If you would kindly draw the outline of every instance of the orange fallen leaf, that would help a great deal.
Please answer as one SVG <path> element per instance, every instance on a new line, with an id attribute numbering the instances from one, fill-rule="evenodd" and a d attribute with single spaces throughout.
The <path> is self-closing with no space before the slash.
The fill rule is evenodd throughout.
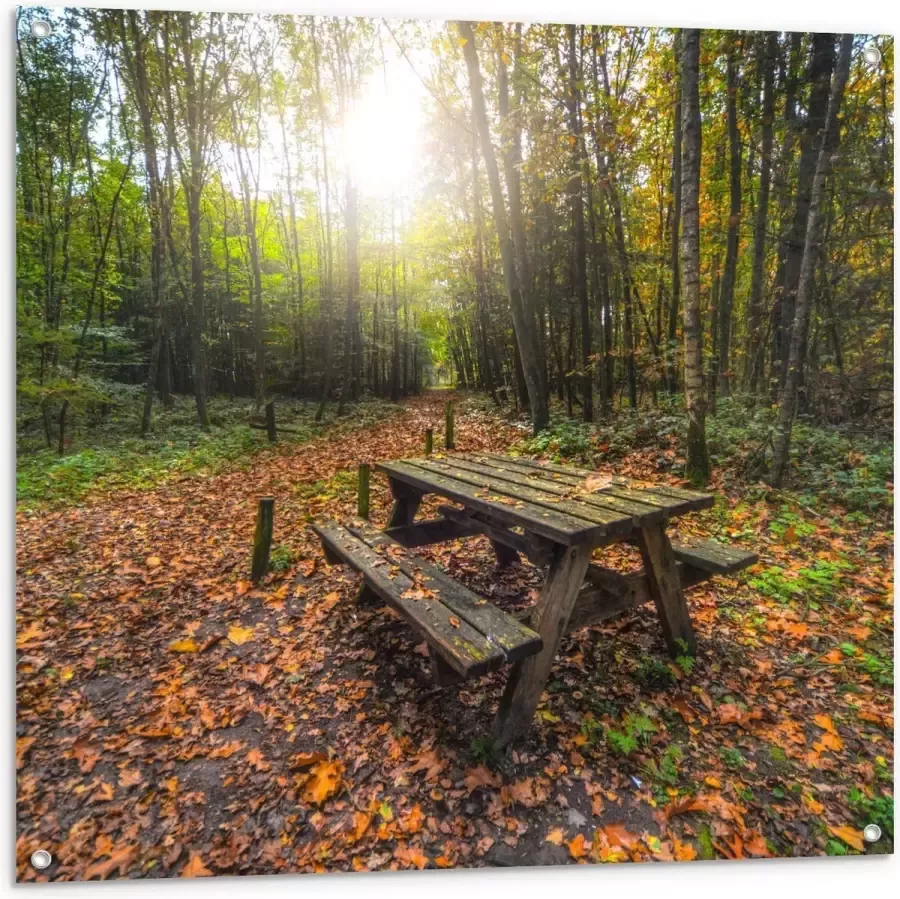
<path id="1" fill-rule="evenodd" d="M 758 831 L 750 831 L 744 834 L 744 849 L 752 855 L 759 857 L 770 857 L 771 853 L 763 836 Z"/>
<path id="2" fill-rule="evenodd" d="M 823 729 L 833 734 L 837 733 L 832 719 L 830 716 L 823 714 L 816 714 L 813 719 L 816 724 Z"/>
<path id="3" fill-rule="evenodd" d="M 677 861 L 691 861 L 697 858 L 697 854 L 695 847 L 690 842 L 683 842 L 677 838 L 673 838 L 674 856 Z"/>
<path id="4" fill-rule="evenodd" d="M 545 839 L 545 842 L 549 842 L 560 847 L 563 841 L 563 832 L 562 828 L 555 828 L 549 832 Z"/>
<path id="5" fill-rule="evenodd" d="M 247 755 L 247 763 L 257 771 L 262 772 L 269 770 L 271 768 L 270 764 L 265 761 L 262 752 L 257 748 L 252 748 Z"/>
<path id="6" fill-rule="evenodd" d="M 120 876 L 125 876 L 130 865 L 138 851 L 138 845 L 131 845 L 122 848 L 112 853 L 108 860 L 92 864 L 84 871 L 84 880 L 91 880 L 96 877 L 104 881 L 112 873 L 117 870 Z"/>
<path id="7" fill-rule="evenodd" d="M 204 865 L 202 858 L 198 853 L 192 853 L 188 862 L 182 870 L 181 876 L 187 878 L 191 878 L 213 876 L 213 872 Z"/>
<path id="8" fill-rule="evenodd" d="M 186 639 L 177 640 L 169 644 L 169 650 L 174 652 L 183 653 L 197 653 L 200 649 L 200 645 L 191 638 L 184 638 Z"/>
<path id="9" fill-rule="evenodd" d="M 394 859 L 416 867 L 421 870 L 425 868 L 428 863 L 428 859 L 420 849 L 402 845 L 397 848 L 394 853 Z"/>
<path id="10" fill-rule="evenodd" d="M 364 835 L 372 820 L 372 815 L 360 811 L 356 811 L 353 816 L 350 834 L 353 842 L 358 841 Z"/>
<path id="11" fill-rule="evenodd" d="M 30 748 L 34 743 L 36 739 L 35 737 L 19 737 L 16 741 L 16 768 L 17 770 L 21 769 L 24 764 L 26 756 Z"/>
<path id="12" fill-rule="evenodd" d="M 467 790 L 470 793 L 481 787 L 489 787 L 496 788 L 500 786 L 502 782 L 499 776 L 490 771 L 485 765 L 481 765 L 466 771 L 464 782 Z"/>
<path id="13" fill-rule="evenodd" d="M 718 789 L 722 787 L 721 781 L 717 778 L 713 776 L 706 776 L 704 782 L 709 786 Z"/>
<path id="14" fill-rule="evenodd" d="M 577 860 L 585 856 L 586 852 L 585 845 L 585 839 L 584 835 L 579 833 L 571 840 L 566 842 L 571 857 Z"/>
<path id="15" fill-rule="evenodd" d="M 157 568 L 162 565 L 162 560 L 157 556 L 150 556 L 146 558 L 145 563 L 148 568 L 153 569 Z"/>
<path id="16" fill-rule="evenodd" d="M 342 785 L 344 766 L 339 760 L 328 762 L 321 762 L 314 767 L 310 777 L 305 784 L 303 790 L 303 797 L 305 801 L 316 804 L 321 804 L 338 792 Z"/>
<path id="17" fill-rule="evenodd" d="M 455 628 L 459 628 L 461 623 L 459 618 L 454 616 L 450 616 L 448 621 L 451 626 Z"/>
<path id="18" fill-rule="evenodd" d="M 290 760 L 291 766 L 297 768 L 305 768 L 315 764 L 326 760 L 327 756 L 320 752 L 310 752 L 308 753 L 298 753 L 292 756 Z"/>
<path id="19" fill-rule="evenodd" d="M 828 829 L 833 835 L 837 837 L 848 845 L 860 852 L 864 852 L 864 845 L 862 832 L 848 825 L 836 827 L 828 825 Z"/>
<path id="20" fill-rule="evenodd" d="M 610 824 L 603 828 L 603 830 L 611 846 L 617 846 L 629 850 L 639 842 L 640 837 L 633 833 L 629 832 L 623 824 Z"/>

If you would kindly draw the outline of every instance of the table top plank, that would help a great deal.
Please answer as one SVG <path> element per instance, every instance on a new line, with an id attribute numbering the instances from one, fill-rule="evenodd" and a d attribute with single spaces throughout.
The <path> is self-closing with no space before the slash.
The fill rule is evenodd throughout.
<path id="1" fill-rule="evenodd" d="M 678 514 L 669 510 L 672 500 L 662 506 L 658 501 L 649 502 L 639 497 L 617 495 L 602 489 L 595 492 L 578 492 L 578 488 L 583 487 L 586 479 L 578 477 L 565 478 L 557 473 L 539 471 L 524 467 L 518 468 L 513 465 L 504 465 L 494 458 L 477 454 L 467 453 L 446 458 L 458 466 L 479 465 L 479 470 L 490 471 L 495 477 L 516 482 L 524 475 L 528 486 L 560 495 L 566 495 L 581 503 L 604 508 L 631 516 L 636 527 L 664 520 L 670 514 Z"/>
<path id="2" fill-rule="evenodd" d="M 429 459 L 415 461 L 410 463 L 429 471 L 436 471 L 449 477 L 511 497 L 521 499 L 535 505 L 554 510 L 560 510 L 571 516 L 604 526 L 608 534 L 623 533 L 631 529 L 632 525 L 631 516 L 589 504 L 578 502 L 576 497 L 569 498 L 564 492 L 562 496 L 532 487 L 523 481 L 504 481 L 490 473 L 486 474 L 471 470 L 477 466 L 470 465 L 465 469 L 459 467 L 446 460 Z"/>
<path id="3" fill-rule="evenodd" d="M 376 470 L 426 493 L 437 493 L 512 527 L 521 527 L 561 544 L 570 545 L 597 541 L 605 535 L 605 529 L 599 525 L 506 496 L 498 495 L 494 500 L 486 490 L 455 479 L 402 462 L 386 462 L 376 464 Z"/>

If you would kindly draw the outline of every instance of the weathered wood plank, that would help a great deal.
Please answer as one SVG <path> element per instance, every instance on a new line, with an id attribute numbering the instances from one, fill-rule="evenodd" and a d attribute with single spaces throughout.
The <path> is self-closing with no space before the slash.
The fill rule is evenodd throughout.
<path id="1" fill-rule="evenodd" d="M 759 555 L 731 546 L 727 546 L 711 540 L 692 543 L 678 542 L 672 544 L 673 553 L 677 560 L 697 568 L 717 574 L 731 574 L 755 564 L 759 559 Z"/>
<path id="2" fill-rule="evenodd" d="M 413 524 L 387 528 L 385 532 L 395 541 L 408 548 L 431 545 L 480 534 L 481 530 L 473 523 L 457 521 L 450 521 L 444 518 L 419 521 Z"/>
<path id="3" fill-rule="evenodd" d="M 455 626 L 450 620 L 453 615 L 451 609 L 441 601 L 403 597 L 404 593 L 418 589 L 414 579 L 390 558 L 380 554 L 356 536 L 341 526 L 332 523 L 312 526 L 321 539 L 342 561 L 361 572 L 367 585 L 424 634 L 425 638 L 445 659 L 451 667 L 465 677 L 476 676 L 501 665 L 506 661 L 505 653 L 466 621 L 461 621 Z"/>
<path id="4" fill-rule="evenodd" d="M 427 589 L 436 593 L 440 602 L 482 634 L 493 645 L 502 650 L 508 662 L 512 662 L 538 651 L 541 645 L 540 637 L 532 630 L 482 597 L 455 581 L 440 569 L 423 559 L 406 554 L 394 557 L 388 554 L 388 561 Z M 383 532 L 364 522 L 356 522 L 348 526 L 351 532 L 373 548 L 388 546 L 393 541 Z"/>
<path id="5" fill-rule="evenodd" d="M 426 493 L 435 492 L 509 526 L 526 528 L 566 546 L 595 541 L 603 536 L 604 528 L 587 521 L 505 497 L 492 500 L 484 490 L 454 479 L 401 462 L 391 463 L 380 463 L 376 468 L 395 480 L 406 482 Z"/>
<path id="6" fill-rule="evenodd" d="M 519 554 L 524 555 L 539 567 L 549 563 L 548 547 L 552 547 L 552 543 L 529 533 L 521 535 L 485 521 L 476 513 L 446 505 L 440 505 L 437 510 L 445 517 L 477 529 L 478 533 L 486 536 L 494 543 L 500 544 Z"/>
<path id="7" fill-rule="evenodd" d="M 473 471 L 462 469 L 442 460 L 416 461 L 408 463 L 429 472 L 436 472 L 459 481 L 547 509 L 558 511 L 602 528 L 600 535 L 630 532 L 633 526 L 631 517 L 600 507 L 578 502 L 573 498 L 567 498 L 527 486 L 523 483 L 517 483 L 506 481 Z"/>
<path id="8" fill-rule="evenodd" d="M 519 662 L 512 668 L 500 705 L 495 727 L 497 739 L 501 746 L 507 744 L 528 730 L 547 682 L 562 637 L 566 631 L 568 621 L 590 560 L 591 547 L 582 545 L 573 547 L 558 547 L 531 619 L 532 626 L 541 636 L 543 643 L 542 651 Z"/>
<path id="9" fill-rule="evenodd" d="M 638 543 L 651 596 L 655 602 L 662 626 L 664 637 L 670 653 L 673 657 L 684 654 L 695 655 L 697 650 L 696 637 L 693 630 L 670 541 L 663 526 L 656 525 L 639 529 L 638 534 Z"/>

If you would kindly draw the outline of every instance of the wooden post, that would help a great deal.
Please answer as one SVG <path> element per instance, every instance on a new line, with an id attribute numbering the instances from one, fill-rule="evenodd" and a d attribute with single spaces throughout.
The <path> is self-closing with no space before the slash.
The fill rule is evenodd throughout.
<path id="1" fill-rule="evenodd" d="M 433 429 L 426 429 L 425 436 L 425 455 L 431 455 L 433 450 Z"/>
<path id="2" fill-rule="evenodd" d="M 266 428 L 269 442 L 274 443 L 277 441 L 274 401 L 270 401 L 265 405 Z"/>
<path id="3" fill-rule="evenodd" d="M 454 414 L 453 401 L 449 400 L 446 406 L 445 429 L 445 449 L 450 450 L 455 449 L 454 430 Z"/>
<path id="4" fill-rule="evenodd" d="M 258 583 L 265 575 L 268 569 L 269 558 L 273 534 L 274 516 L 274 497 L 261 497 L 259 501 L 254 539 L 251 576 L 252 583 Z"/>
<path id="5" fill-rule="evenodd" d="M 370 465 L 367 463 L 360 463 L 358 469 L 358 516 L 363 519 L 368 520 L 370 507 Z"/>

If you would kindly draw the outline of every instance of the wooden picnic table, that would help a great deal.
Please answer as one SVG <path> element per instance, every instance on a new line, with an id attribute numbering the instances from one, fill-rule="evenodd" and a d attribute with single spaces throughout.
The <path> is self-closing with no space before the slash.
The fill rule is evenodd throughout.
<path id="1" fill-rule="evenodd" d="M 385 533 L 406 546 L 420 546 L 482 533 L 490 538 L 500 565 L 513 563 L 520 553 L 549 568 L 529 625 L 540 634 L 543 649 L 514 663 L 498 712 L 497 737 L 503 745 L 529 728 L 563 636 L 568 630 L 602 620 L 651 599 L 655 604 L 669 651 L 674 655 L 696 653 L 696 642 L 681 582 L 696 583 L 704 572 L 725 573 L 730 570 L 728 547 L 710 553 L 708 547 L 674 549 L 667 530 L 670 521 L 685 513 L 713 506 L 714 496 L 667 485 L 640 488 L 622 479 L 603 478 L 588 470 L 489 453 L 463 453 L 377 464 L 376 469 L 388 476 L 394 503 Z M 628 576 L 592 563 L 594 549 L 619 542 L 634 542 L 643 559 L 643 571 Z M 429 494 L 442 496 L 458 505 L 441 507 L 441 518 L 416 523 L 415 517 L 422 499 Z M 740 551 L 731 551 L 737 563 Z"/>

